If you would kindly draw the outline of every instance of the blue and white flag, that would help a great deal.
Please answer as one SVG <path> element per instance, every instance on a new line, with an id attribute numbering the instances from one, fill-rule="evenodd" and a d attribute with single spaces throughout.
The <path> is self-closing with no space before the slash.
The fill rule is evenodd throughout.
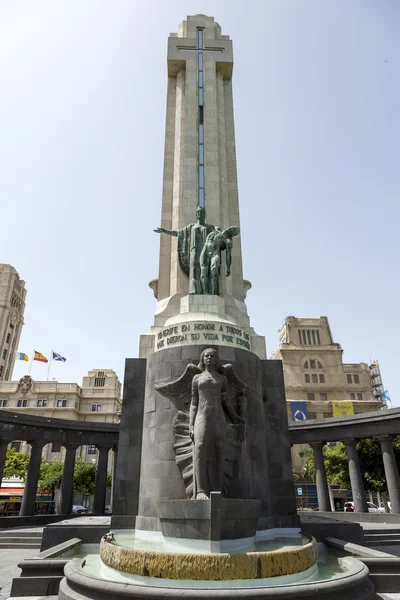
<path id="1" fill-rule="evenodd" d="M 66 358 L 57 353 L 53 351 L 52 352 L 52 360 L 62 362 L 66 362 Z"/>
<path id="2" fill-rule="evenodd" d="M 307 411 L 307 407 L 306 402 L 302 401 L 290 401 L 292 416 L 294 421 L 302 421 L 307 420 L 308 416 Z"/>

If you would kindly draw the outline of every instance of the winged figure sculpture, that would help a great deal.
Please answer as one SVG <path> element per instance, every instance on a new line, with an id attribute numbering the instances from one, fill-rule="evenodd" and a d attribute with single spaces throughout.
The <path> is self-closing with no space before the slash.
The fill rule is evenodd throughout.
<path id="1" fill-rule="evenodd" d="M 235 467 L 240 456 L 240 446 L 246 435 L 246 384 L 236 375 L 232 364 L 222 365 L 216 349 L 208 348 L 202 352 L 198 366 L 192 363 L 188 364 L 184 372 L 178 379 L 168 383 L 155 383 L 155 389 L 170 400 L 175 405 L 177 412 L 174 422 L 175 445 L 174 445 L 175 459 L 184 481 L 187 497 L 194 499 L 209 499 L 211 491 L 220 491 L 227 497 L 230 484 L 235 474 Z"/>

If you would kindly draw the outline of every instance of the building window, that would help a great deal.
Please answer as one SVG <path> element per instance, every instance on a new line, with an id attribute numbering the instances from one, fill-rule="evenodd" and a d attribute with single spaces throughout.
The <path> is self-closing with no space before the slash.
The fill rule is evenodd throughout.
<path id="1" fill-rule="evenodd" d="M 318 379 L 316 374 L 312 374 L 312 383 L 318 383 Z"/>
<path id="2" fill-rule="evenodd" d="M 19 399 L 17 402 L 17 407 L 26 407 L 27 405 L 27 400 L 25 399 Z"/>
<path id="3" fill-rule="evenodd" d="M 354 383 L 355 384 L 359 384 L 359 375 L 355 374 L 353 375 Z"/>
<path id="4" fill-rule="evenodd" d="M 357 393 L 357 400 L 363 400 L 363 396 L 362 393 Z"/>
<path id="5" fill-rule="evenodd" d="M 88 447 L 87 454 L 90 455 L 88 454 L 92 455 L 97 454 L 97 449 L 95 445 L 91 445 L 89 446 Z"/>
<path id="6" fill-rule="evenodd" d="M 315 398 L 315 397 L 314 393 L 307 393 L 307 400 L 314 400 Z"/>
<path id="7" fill-rule="evenodd" d="M 320 345 L 320 337 L 319 330 L 316 330 L 317 344 Z"/>
<path id="8" fill-rule="evenodd" d="M 67 405 L 67 400 L 62 400 L 62 407 L 66 407 Z"/>
<path id="9" fill-rule="evenodd" d="M 6 399 L 5 398 L 2 402 L 2 407 L 7 407 L 8 403 L 8 400 Z"/>
<path id="10" fill-rule="evenodd" d="M 21 442 L 15 441 L 14 440 L 11 444 L 11 448 L 13 451 L 13 449 L 17 451 L 15 452 L 19 452 L 21 447 Z"/>
<path id="11" fill-rule="evenodd" d="M 318 361 L 317 362 L 317 367 L 318 369 L 322 369 L 323 368 L 321 363 Z"/>
<path id="12" fill-rule="evenodd" d="M 346 377 L 347 378 L 347 382 L 348 384 L 352 384 L 352 376 L 348 374 Z"/>
<path id="13" fill-rule="evenodd" d="M 325 381 L 324 374 L 319 374 L 319 379 L 320 383 L 325 383 Z"/>
<path id="14" fill-rule="evenodd" d="M 309 364 L 307 360 L 304 364 L 304 367 L 302 368 L 307 369 L 309 368 Z"/>
<path id="15" fill-rule="evenodd" d="M 93 412 L 97 412 L 101 411 L 101 404 L 92 404 L 91 411 Z"/>
<path id="16" fill-rule="evenodd" d="M 57 407 L 62 407 L 62 400 L 57 400 Z"/>
<path id="17" fill-rule="evenodd" d="M 38 400 L 37 403 L 37 407 L 42 407 L 42 400 Z"/>
<path id="18" fill-rule="evenodd" d="M 4 367 L 2 366 L 0 366 L 0 379 L 2 376 Z"/>
<path id="19" fill-rule="evenodd" d="M 355 400 L 355 393 L 350 393 L 350 400 Z"/>
<path id="20" fill-rule="evenodd" d="M 315 369 L 316 367 L 316 361 L 314 360 L 310 360 L 310 369 Z"/>
<path id="21" fill-rule="evenodd" d="M 105 372 L 101 371 L 100 370 L 95 378 L 94 385 L 94 387 L 104 387 L 105 383 Z"/>
<path id="22" fill-rule="evenodd" d="M 320 396 L 320 400 L 325 401 L 327 400 L 327 394 L 325 393 L 320 393 L 319 396 Z"/>
<path id="23" fill-rule="evenodd" d="M 305 374 L 305 383 L 310 383 L 310 376 L 309 374 Z"/>
<path id="24" fill-rule="evenodd" d="M 59 453 L 61 450 L 61 444 L 59 443 L 53 443 L 51 448 L 51 452 L 54 453 Z"/>
<path id="25" fill-rule="evenodd" d="M 8 333 L 6 339 L 6 343 L 8 344 L 10 342 L 11 334 L 12 333 Z"/>
<path id="26" fill-rule="evenodd" d="M 7 355 L 7 349 L 4 349 L 3 352 L 2 358 L 5 359 Z"/>
<path id="27" fill-rule="evenodd" d="M 47 407 L 47 399 L 43 399 L 42 405 L 43 407 Z"/>
<path id="28" fill-rule="evenodd" d="M 302 343 L 302 341 L 301 330 L 298 330 L 299 340 L 300 346 Z"/>

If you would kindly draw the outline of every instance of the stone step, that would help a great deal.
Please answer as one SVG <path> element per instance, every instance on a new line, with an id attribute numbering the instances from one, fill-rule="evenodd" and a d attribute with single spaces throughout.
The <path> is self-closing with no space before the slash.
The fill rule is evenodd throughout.
<path id="1" fill-rule="evenodd" d="M 43 532 L 39 530 L 39 531 L 22 530 L 14 529 L 10 529 L 8 530 L 1 530 L 0 533 L 0 538 L 8 538 L 6 539 L 17 537 L 29 537 L 42 538 L 42 536 Z"/>
<path id="2" fill-rule="evenodd" d="M 28 549 L 33 548 L 31 549 L 41 548 L 41 540 L 34 539 L 36 540 L 27 540 L 14 542 L 13 540 L 5 541 L 0 543 L 0 549 Z"/>
<path id="3" fill-rule="evenodd" d="M 364 540 L 365 545 L 368 547 L 384 546 L 393 545 L 400 545 L 400 536 L 397 538 L 393 539 L 371 540 Z"/>
<path id="4" fill-rule="evenodd" d="M 386 540 L 388 541 L 400 538 L 400 532 L 393 532 L 387 533 L 379 532 L 381 533 L 368 534 L 364 534 L 364 539 L 365 541 Z"/>
<path id="5" fill-rule="evenodd" d="M 59 596 L 55 595 L 45 595 L 47 596 L 41 595 L 37 595 L 33 596 L 16 596 L 10 597 L 6 600 L 57 600 Z"/>

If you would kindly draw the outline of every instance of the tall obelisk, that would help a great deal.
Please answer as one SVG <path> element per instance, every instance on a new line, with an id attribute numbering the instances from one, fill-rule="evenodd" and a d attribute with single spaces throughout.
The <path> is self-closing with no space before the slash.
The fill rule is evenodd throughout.
<path id="1" fill-rule="evenodd" d="M 171 34 L 168 40 L 168 83 L 161 227 L 165 230 L 175 232 L 196 221 L 197 206 L 205 207 L 205 221 L 223 230 L 240 226 L 232 86 L 233 56 L 232 43 L 228 35 L 221 35 L 221 28 L 211 16 L 195 15 L 182 22 L 176 34 Z M 180 242 L 178 236 L 160 234 L 159 277 L 150 283 L 157 301 L 155 320 L 150 336 L 141 336 L 140 357 L 147 357 L 155 350 L 195 341 L 184 336 L 189 331 L 193 332 L 193 321 L 215 323 L 214 332 L 222 322 L 218 341 L 228 345 L 250 349 L 261 358 L 266 358 L 265 340 L 251 328 L 244 299 L 251 284 L 243 279 L 241 241 L 237 234 L 230 242 L 231 265 L 229 276 L 225 262 L 225 252 L 221 252 L 221 258 L 218 295 L 193 295 L 188 276 L 182 271 L 178 247 Z"/>
<path id="2" fill-rule="evenodd" d="M 168 90 L 163 191 L 161 222 L 152 236 L 160 235 L 159 277 L 150 283 L 157 300 L 154 323 L 149 334 L 140 336 L 140 359 L 126 359 L 123 401 L 115 482 L 112 527 L 160 530 L 164 501 L 181 500 L 193 493 L 197 502 L 197 493 L 208 496 L 204 490 L 198 490 L 194 464 L 196 440 L 191 438 L 189 420 L 199 401 L 193 372 L 202 372 L 205 354 L 218 370 L 210 379 L 205 378 L 201 407 L 207 406 L 222 431 L 224 454 L 209 451 L 205 460 L 216 465 L 209 472 L 219 473 L 223 468 L 224 484 L 209 480 L 209 487 L 233 499 L 261 501 L 258 529 L 298 526 L 294 493 L 282 365 L 280 361 L 266 360 L 265 340 L 251 328 L 244 299 L 250 284 L 243 279 L 242 269 L 231 78 L 233 66 L 232 43 L 212 17 L 197 15 L 187 18 L 168 42 Z M 220 411 L 222 402 L 232 407 L 229 425 Z M 210 446 L 197 440 L 198 452 Z M 214 420 L 206 432 L 213 440 Z"/>

